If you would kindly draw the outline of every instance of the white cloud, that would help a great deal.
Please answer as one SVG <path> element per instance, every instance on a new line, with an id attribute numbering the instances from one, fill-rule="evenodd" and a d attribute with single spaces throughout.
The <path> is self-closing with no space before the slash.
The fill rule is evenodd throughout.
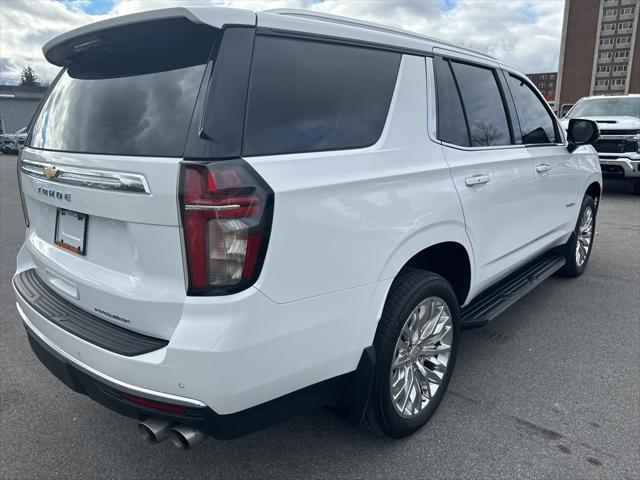
<path id="1" fill-rule="evenodd" d="M 189 0 L 188 5 L 219 5 L 258 10 L 283 7 L 304 8 L 386 24 L 399 27 L 462 44 L 485 51 L 525 72 L 557 70 L 563 9 L 563 0 L 528 1 L 524 0 L 498 0 L 492 1 L 458 0 L 451 9 L 442 12 L 440 0 L 415 1 L 411 0 L 384 1 L 380 0 L 322 0 Z M 46 63 L 40 48 L 46 41 L 70 29 L 110 16 L 176 5 L 176 0 L 118 0 L 110 14 L 100 16 L 87 14 L 84 10 L 91 0 L 67 0 L 67 4 L 44 0 L 0 0 L 0 83 L 15 83 L 23 66 L 30 64 L 44 81 L 51 81 L 58 69 Z"/>
<path id="2" fill-rule="evenodd" d="M 31 65 L 42 80 L 50 81 L 58 71 L 58 67 L 48 64 L 42 55 L 42 45 L 52 38 L 64 32 L 97 20 L 102 17 L 88 15 L 76 8 L 70 9 L 61 3 L 52 1 L 6 0 L 0 2 L 0 83 L 15 83 L 19 77 L 21 69 L 27 65 Z"/>

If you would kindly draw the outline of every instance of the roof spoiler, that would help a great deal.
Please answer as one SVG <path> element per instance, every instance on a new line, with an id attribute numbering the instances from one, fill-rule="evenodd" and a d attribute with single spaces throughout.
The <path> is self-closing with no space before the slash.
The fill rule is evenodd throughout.
<path id="1" fill-rule="evenodd" d="M 238 9 L 217 7 L 192 7 L 188 8 L 176 7 L 148 11 L 116 17 L 90 24 L 70 31 L 58 36 L 46 43 L 43 47 L 44 57 L 52 64 L 62 67 L 71 64 L 74 56 L 93 47 L 100 43 L 100 32 L 156 20 L 163 20 L 175 18 L 184 18 L 196 24 L 202 24 L 217 28 L 221 28 L 226 25 L 245 25 L 254 26 L 256 22 L 256 14 L 251 11 Z"/>

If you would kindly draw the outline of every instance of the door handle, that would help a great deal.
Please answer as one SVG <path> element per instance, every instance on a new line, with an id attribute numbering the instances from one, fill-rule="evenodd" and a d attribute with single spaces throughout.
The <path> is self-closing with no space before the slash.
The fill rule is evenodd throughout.
<path id="1" fill-rule="evenodd" d="M 490 181 L 490 176 L 486 174 L 482 174 L 480 175 L 476 175 L 471 177 L 467 177 L 465 180 L 465 184 L 468 186 L 472 186 L 487 183 Z"/>
<path id="2" fill-rule="evenodd" d="M 536 166 L 536 171 L 539 173 L 544 173 L 550 171 L 552 167 L 550 165 L 546 164 L 541 164 Z"/>

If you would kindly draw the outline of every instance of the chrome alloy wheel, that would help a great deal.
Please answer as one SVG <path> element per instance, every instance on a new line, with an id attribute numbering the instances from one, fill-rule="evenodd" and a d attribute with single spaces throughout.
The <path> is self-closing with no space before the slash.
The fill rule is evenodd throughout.
<path id="1" fill-rule="evenodd" d="M 453 327 L 451 311 L 445 301 L 438 297 L 429 297 L 416 306 L 406 320 L 396 344 L 392 362 L 390 377 L 390 386 L 392 402 L 396 411 L 401 417 L 410 418 L 420 413 L 434 396 L 440 385 L 445 374 L 450 355 L 453 336 Z"/>
<path id="2" fill-rule="evenodd" d="M 577 234 L 576 248 L 575 257 L 577 266 L 582 266 L 586 260 L 591 246 L 593 230 L 593 210 L 590 208 L 585 208 L 580 221 Z"/>

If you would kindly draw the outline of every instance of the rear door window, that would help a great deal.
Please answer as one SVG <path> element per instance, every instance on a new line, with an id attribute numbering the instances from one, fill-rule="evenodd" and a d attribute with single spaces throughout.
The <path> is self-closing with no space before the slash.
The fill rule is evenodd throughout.
<path id="1" fill-rule="evenodd" d="M 246 156 L 357 148 L 373 145 L 378 140 L 384 127 L 395 85 L 401 57 L 399 53 L 340 44 L 259 34 L 255 42 L 248 99 L 243 151 Z"/>
<path id="2" fill-rule="evenodd" d="M 470 142 L 464 113 L 456 85 L 449 62 L 440 57 L 435 57 L 434 62 L 436 77 L 437 103 L 437 133 L 438 139 L 455 145 L 464 146 L 470 146 Z"/>
<path id="3" fill-rule="evenodd" d="M 522 135 L 522 142 L 526 144 L 549 144 L 558 142 L 556 135 L 555 123 L 551 115 L 540 99 L 525 81 L 514 76 L 508 73 L 507 80 L 515 105 Z"/>
<path id="4" fill-rule="evenodd" d="M 462 99 L 468 122 L 471 143 L 472 147 L 489 146 L 511 145 L 511 136 L 508 119 L 505 108 L 493 69 L 455 62 L 451 62 Z"/>

